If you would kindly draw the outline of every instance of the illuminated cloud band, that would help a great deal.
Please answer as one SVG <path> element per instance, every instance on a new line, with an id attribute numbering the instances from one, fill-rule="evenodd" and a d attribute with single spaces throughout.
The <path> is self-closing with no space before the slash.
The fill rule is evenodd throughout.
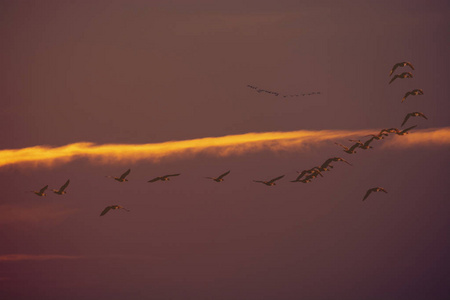
<path id="1" fill-rule="evenodd" d="M 155 162 L 172 157 L 186 158 L 201 153 L 222 157 L 233 155 L 238 155 L 265 150 L 274 151 L 290 151 L 302 149 L 306 150 L 311 146 L 327 141 L 333 141 L 346 138 L 361 138 L 365 135 L 380 132 L 376 130 L 332 130 L 310 131 L 305 130 L 285 132 L 250 133 L 217 137 L 209 137 L 189 140 L 144 144 L 113 144 L 97 145 L 93 143 L 83 142 L 71 144 L 59 147 L 39 146 L 20 149 L 12 149 L 0 150 L 0 167 L 10 165 L 26 163 L 52 165 L 56 163 L 62 163 L 69 162 L 75 159 L 86 158 L 96 163 L 133 162 L 144 160 Z M 418 130 L 413 130 L 411 135 L 388 137 L 384 143 L 383 147 L 405 147 L 429 145 L 450 145 L 450 127 L 436 129 Z"/>

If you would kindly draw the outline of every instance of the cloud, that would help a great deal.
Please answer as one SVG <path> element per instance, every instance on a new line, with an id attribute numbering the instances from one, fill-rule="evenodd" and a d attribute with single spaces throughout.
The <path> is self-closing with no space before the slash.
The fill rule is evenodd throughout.
<path id="1" fill-rule="evenodd" d="M 8 165 L 22 164 L 43 165 L 51 166 L 58 164 L 66 163 L 79 158 L 88 158 L 92 163 L 108 164 L 116 162 L 136 162 L 142 160 L 157 162 L 163 159 L 174 157 L 181 158 L 186 158 L 202 153 L 220 157 L 245 154 L 264 150 L 275 151 L 297 151 L 303 149 L 308 149 L 312 145 L 318 145 L 326 141 L 332 141 L 339 139 L 360 137 L 372 133 L 379 133 L 378 129 L 372 130 L 332 130 L 310 131 L 305 130 L 284 132 L 249 133 L 237 135 L 231 135 L 219 137 L 208 137 L 189 140 L 147 144 L 113 144 L 97 145 L 93 143 L 81 142 L 58 147 L 38 146 L 20 149 L 14 149 L 0 150 L 0 167 Z M 385 145 L 395 147 L 410 147 L 420 145 L 450 145 L 450 127 L 436 129 L 414 130 L 409 135 L 386 139 Z"/>
<path id="2" fill-rule="evenodd" d="M 63 220 L 68 216 L 77 212 L 79 209 L 73 209 L 61 208 L 57 206 L 50 204 L 41 203 L 35 206 L 6 205 L 0 205 L 0 224 L 21 223 L 37 223 L 41 222 L 48 223 L 57 223 Z"/>
<path id="3" fill-rule="evenodd" d="M 39 255 L 19 254 L 10 254 L 6 255 L 0 255 L 0 262 L 11 261 L 23 261 L 27 260 L 38 261 L 51 260 L 66 259 L 78 259 L 83 258 L 82 256 L 78 256 L 58 255 Z"/>

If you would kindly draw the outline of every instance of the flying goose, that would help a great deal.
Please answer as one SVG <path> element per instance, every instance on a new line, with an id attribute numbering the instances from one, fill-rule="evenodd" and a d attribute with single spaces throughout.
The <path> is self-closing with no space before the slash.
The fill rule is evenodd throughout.
<path id="1" fill-rule="evenodd" d="M 339 143 L 335 142 L 335 144 L 340 146 L 344 148 L 344 150 L 343 151 L 349 154 L 351 154 L 356 153 L 355 149 L 359 147 L 360 145 L 364 145 L 360 142 L 357 142 L 349 148 Z"/>
<path id="2" fill-rule="evenodd" d="M 69 184 L 70 180 L 67 180 L 65 184 L 61 186 L 59 190 L 53 189 L 51 190 L 56 194 L 61 195 L 66 194 L 66 191 L 65 190 Z"/>
<path id="3" fill-rule="evenodd" d="M 375 187 L 370 189 L 366 192 L 366 193 L 363 199 L 363 201 L 373 192 L 377 192 L 381 191 L 385 193 L 387 193 L 387 192 L 384 188 L 380 187 Z"/>
<path id="4" fill-rule="evenodd" d="M 373 148 L 374 147 L 368 145 L 375 139 L 377 138 L 375 136 L 371 138 L 363 143 L 359 140 L 350 140 L 348 141 L 359 142 L 362 144 L 358 146 L 360 147 L 359 148 L 366 150 L 367 149 Z"/>
<path id="5" fill-rule="evenodd" d="M 271 181 L 260 181 L 252 180 L 255 182 L 261 183 L 266 185 L 269 186 L 273 186 L 277 184 L 274 182 L 284 177 L 286 175 L 281 175 L 283 176 L 280 176 L 270 180 Z"/>
<path id="6" fill-rule="evenodd" d="M 156 177 L 148 181 L 149 182 L 155 182 L 159 180 L 164 181 L 168 181 L 171 179 L 168 177 L 178 176 L 181 174 L 169 174 L 171 175 L 167 175 Z"/>
<path id="7" fill-rule="evenodd" d="M 398 74 L 393 77 L 389 83 L 390 84 L 397 78 L 402 78 L 400 79 L 409 78 L 413 78 L 413 74 L 409 72 L 405 72 L 399 75 Z"/>
<path id="8" fill-rule="evenodd" d="M 401 126 L 403 126 L 407 121 L 410 117 L 415 117 L 419 116 L 425 118 L 427 121 L 428 119 L 423 113 L 419 112 L 411 112 L 413 113 L 408 113 L 405 118 Z"/>
<path id="9" fill-rule="evenodd" d="M 124 178 L 130 173 L 131 169 L 128 169 L 127 171 L 123 173 L 120 177 L 108 176 L 105 177 L 113 178 L 117 181 L 122 182 L 128 181 L 128 180 Z"/>
<path id="10" fill-rule="evenodd" d="M 399 67 L 402 67 L 409 66 L 413 71 L 414 69 L 413 65 L 409 62 L 399 62 L 401 63 L 396 63 L 391 70 L 389 76 L 391 76 L 395 70 Z"/>
<path id="11" fill-rule="evenodd" d="M 230 173 L 230 171 L 227 171 L 216 178 L 212 177 L 204 177 L 210 179 L 211 179 L 217 182 L 221 182 L 224 181 L 223 177 L 224 177 Z"/>
<path id="12" fill-rule="evenodd" d="M 119 205 L 111 205 L 113 206 L 108 206 L 101 212 L 100 216 L 101 216 L 105 215 L 108 211 L 112 209 L 113 210 L 122 209 L 128 212 L 129 212 L 131 211 Z"/>
<path id="13" fill-rule="evenodd" d="M 45 191 L 48 187 L 48 185 L 45 186 L 38 191 L 31 191 L 34 193 L 39 196 L 46 196 L 45 192 L 44 194 Z"/>
<path id="14" fill-rule="evenodd" d="M 296 173 L 300 173 L 295 180 L 291 181 L 292 182 L 304 182 L 300 179 L 306 174 L 310 174 L 310 175 L 306 177 L 312 176 L 309 178 L 314 178 L 318 176 L 316 175 L 320 175 L 322 178 L 323 176 L 319 168 L 321 167 L 313 167 L 313 168 L 308 170 L 304 170 L 301 172 L 296 171 L 298 172 Z"/>
<path id="15" fill-rule="evenodd" d="M 396 133 L 398 135 L 404 135 L 409 133 L 408 131 L 416 127 L 417 127 L 417 125 L 413 125 L 415 126 L 410 127 Z"/>
<path id="16" fill-rule="evenodd" d="M 409 95 L 422 95 L 424 94 L 422 89 L 415 89 L 411 91 L 409 91 L 406 93 L 405 93 L 404 97 L 403 97 L 401 102 L 404 102 Z"/>

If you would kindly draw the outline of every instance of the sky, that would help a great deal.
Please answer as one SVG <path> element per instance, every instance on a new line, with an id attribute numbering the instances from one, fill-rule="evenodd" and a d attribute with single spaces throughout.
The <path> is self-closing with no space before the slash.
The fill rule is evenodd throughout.
<path id="1" fill-rule="evenodd" d="M 0 106 L 0 189 L 0 299 L 425 299 L 447 299 L 450 279 L 450 218 L 449 158 L 450 142 L 450 85 L 450 4 L 446 1 L 405 0 L 377 1 L 281 1 L 102 0 L 94 1 L 0 1 Z M 351 146 L 349 139 L 366 140 L 384 128 L 406 128 L 416 125 L 409 134 L 372 141 L 373 148 L 348 155 L 337 143 Z M 308 183 L 291 183 L 301 171 L 321 164 L 330 157 L 342 157 L 352 165 L 335 161 L 334 168 Z M 411 72 L 414 78 L 390 80 L 389 72 L 397 62 L 410 61 L 415 68 L 399 67 L 394 73 Z M 373 193 L 363 202 L 367 189 L 380 186 L 389 193 Z M 131 211 L 113 210 L 100 217 L 105 206 L 120 205 Z M 147 182 L 158 176 L 180 173 L 169 181 Z M 406 114 L 421 111 L 428 119 L 413 116 L 401 127 Z M 70 179 L 65 195 L 57 195 L 50 190 L 57 189 Z M 423 95 L 401 98 L 412 89 L 423 89 Z M 273 187 L 253 181 L 266 181 L 284 175 Z M 118 177 L 131 168 L 127 183 L 106 176 Z M 231 170 L 220 184 L 204 177 L 216 177 Z M 43 198 L 31 193 L 49 185 Z"/>

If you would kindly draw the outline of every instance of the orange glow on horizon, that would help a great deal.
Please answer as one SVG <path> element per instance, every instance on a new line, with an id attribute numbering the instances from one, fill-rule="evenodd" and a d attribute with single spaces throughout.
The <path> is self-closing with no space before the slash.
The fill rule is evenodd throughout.
<path id="1" fill-rule="evenodd" d="M 312 145 L 316 145 L 326 141 L 334 141 L 338 139 L 360 137 L 372 133 L 376 134 L 380 130 L 327 130 L 315 131 L 300 130 L 300 131 L 252 133 L 219 137 L 209 137 L 189 140 L 142 144 L 111 144 L 97 145 L 93 143 L 85 142 L 75 143 L 59 147 L 37 146 L 19 149 L 10 149 L 0 150 L 0 167 L 8 165 L 21 164 L 32 164 L 52 166 L 56 163 L 66 163 L 79 158 L 87 158 L 93 163 L 136 162 L 142 160 L 157 162 L 165 158 L 174 157 L 186 158 L 201 153 L 222 157 L 245 154 L 264 150 L 275 151 L 291 151 L 305 149 Z M 450 144 L 450 127 L 436 129 L 416 130 L 405 136 L 390 137 L 385 140 L 382 147 L 407 147 L 427 144 L 440 145 Z"/>

